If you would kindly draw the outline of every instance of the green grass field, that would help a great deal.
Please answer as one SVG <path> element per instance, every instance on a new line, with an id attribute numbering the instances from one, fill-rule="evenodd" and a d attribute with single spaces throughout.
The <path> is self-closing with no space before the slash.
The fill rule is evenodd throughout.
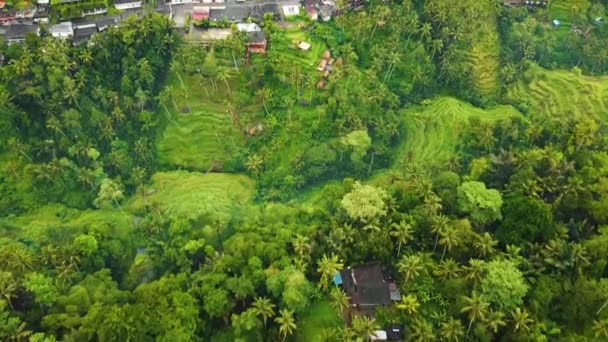
<path id="1" fill-rule="evenodd" d="M 477 31 L 477 38 L 468 52 L 468 60 L 476 87 L 481 94 L 490 98 L 495 98 L 498 94 L 498 81 L 499 59 L 500 52 L 499 39 L 497 28 L 496 17 L 491 9 L 490 2 L 482 2 L 486 6 L 481 5 L 484 11 L 488 13 L 487 20 L 479 24 L 479 28 Z"/>
<path id="2" fill-rule="evenodd" d="M 134 196 L 127 205 L 128 210 L 135 212 L 141 211 L 146 203 L 156 203 L 174 218 L 180 216 L 197 219 L 205 215 L 219 219 L 227 218 L 230 214 L 230 208 L 234 205 L 244 204 L 250 199 L 255 185 L 253 180 L 244 175 L 236 175 L 216 173 L 203 174 L 195 172 L 179 171 L 159 172 L 152 176 L 152 184 L 147 187 L 148 194 L 145 199 L 140 196 Z"/>
<path id="3" fill-rule="evenodd" d="M 522 115 L 512 106 L 500 106 L 487 110 L 475 107 L 468 103 L 449 97 L 441 97 L 432 100 L 431 105 L 411 107 L 402 112 L 404 127 L 402 134 L 404 140 L 398 149 L 396 162 L 400 162 L 405 157 L 426 165 L 440 165 L 447 161 L 454 152 L 462 132 L 468 123 L 469 117 L 478 117 L 483 120 L 491 121 L 509 117 L 513 117 Z"/>
<path id="4" fill-rule="evenodd" d="M 211 84 L 201 85 L 200 80 L 195 76 L 180 75 L 188 94 L 188 101 L 182 96 L 175 96 L 175 102 L 180 110 L 189 104 L 192 110 L 189 114 L 178 111 L 173 105 L 166 106 L 170 111 L 171 118 L 157 140 L 158 162 L 162 169 L 169 169 L 182 168 L 205 172 L 213 166 L 213 171 L 221 171 L 222 163 L 231 156 L 232 152 L 239 148 L 243 142 L 243 137 L 230 115 L 230 108 L 233 113 L 239 114 L 241 110 L 234 108 L 235 106 L 231 101 L 231 95 L 239 88 L 237 80 L 232 81 L 230 93 L 224 82 L 218 80 L 216 91 Z M 171 74 L 170 81 L 174 89 L 183 89 L 181 83 L 175 74 Z M 165 108 L 159 109 L 166 114 Z"/>
<path id="5" fill-rule="evenodd" d="M 5 237 L 18 236 L 28 239 L 49 243 L 64 240 L 72 237 L 77 234 L 84 233 L 88 231 L 105 231 L 108 227 L 112 229 L 112 235 L 124 237 L 130 233 L 133 227 L 133 216 L 118 209 L 84 210 L 71 209 L 59 204 L 50 204 L 19 216 L 5 218 L 0 221 L 0 235 Z"/>
<path id="6" fill-rule="evenodd" d="M 312 38 L 307 32 L 300 28 L 295 22 L 292 26 L 284 29 L 286 41 L 278 43 L 281 45 L 274 47 L 280 52 L 281 56 L 292 62 L 295 65 L 299 65 L 304 72 L 316 72 L 316 68 L 319 63 L 323 53 L 326 48 L 325 44 Z M 301 41 L 309 42 L 312 45 L 308 51 L 302 51 L 293 44 Z"/>
<path id="7" fill-rule="evenodd" d="M 312 305 L 310 309 L 301 316 L 298 320 L 298 329 L 296 335 L 296 341 L 301 342 L 318 342 L 327 341 L 326 337 L 327 337 L 323 330 L 327 328 L 335 328 L 340 326 L 344 323 L 327 301 L 322 301 Z"/>
<path id="8" fill-rule="evenodd" d="M 507 99 L 515 104 L 527 103 L 531 111 L 535 111 L 553 116 L 566 116 L 573 117 L 588 116 L 608 123 L 608 76 L 598 77 L 585 76 L 573 71 L 561 70 L 550 71 L 537 67 L 532 67 L 519 82 L 510 87 L 506 95 Z"/>

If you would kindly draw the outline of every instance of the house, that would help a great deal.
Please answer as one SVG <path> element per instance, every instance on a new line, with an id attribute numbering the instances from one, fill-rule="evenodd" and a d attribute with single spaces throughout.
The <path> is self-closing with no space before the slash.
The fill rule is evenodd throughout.
<path id="1" fill-rule="evenodd" d="M 6 41 L 10 44 L 23 42 L 28 34 L 32 34 L 39 35 L 40 30 L 38 25 L 24 24 L 13 24 L 5 28 L 4 36 Z"/>
<path id="2" fill-rule="evenodd" d="M 14 13 L 8 12 L 0 12 L 0 24 L 4 25 L 12 23 L 16 21 L 16 17 L 15 17 Z"/>
<path id="3" fill-rule="evenodd" d="M 37 10 L 36 7 L 26 7 L 26 8 L 16 11 L 15 16 L 16 19 L 20 19 L 20 22 L 28 21 L 32 22 Z"/>
<path id="4" fill-rule="evenodd" d="M 49 34 L 50 32 L 53 37 L 63 39 L 71 37 L 74 35 L 74 31 L 73 27 L 72 22 L 63 22 L 58 24 L 54 25 L 49 28 Z"/>
<path id="5" fill-rule="evenodd" d="M 87 10 L 83 10 L 82 15 L 83 16 L 91 16 L 96 15 L 103 14 L 107 13 L 107 8 L 103 7 L 100 7 L 96 8 L 92 8 Z"/>
<path id="6" fill-rule="evenodd" d="M 330 20 L 331 20 L 332 12 L 333 7 L 332 7 L 328 5 L 321 5 L 319 8 L 319 15 L 322 21 L 326 22 Z"/>
<path id="7" fill-rule="evenodd" d="M 311 44 L 307 42 L 303 41 L 300 41 L 298 45 L 298 48 L 303 51 L 307 51 L 311 48 Z"/>
<path id="8" fill-rule="evenodd" d="M 99 32 L 105 31 L 108 27 L 116 26 L 118 22 L 118 20 L 114 17 L 109 17 L 105 18 L 102 18 L 98 20 L 95 21 L 95 24 Z"/>
<path id="9" fill-rule="evenodd" d="M 253 23 L 237 23 L 237 31 L 242 32 L 247 34 L 247 51 L 251 53 L 265 53 L 266 51 L 267 43 L 265 35 L 261 28 L 257 24 Z"/>
<path id="10" fill-rule="evenodd" d="M 250 14 L 250 9 L 247 7 L 230 7 L 228 8 L 224 6 L 214 6 L 210 8 L 209 19 L 212 21 L 220 21 L 224 20 L 235 23 L 243 22 Z"/>
<path id="11" fill-rule="evenodd" d="M 116 9 L 123 10 L 134 9 L 143 7 L 142 6 L 142 1 L 140 0 L 114 0 L 114 5 Z"/>
<path id="12" fill-rule="evenodd" d="M 389 305 L 391 302 L 388 283 L 385 281 L 381 266 L 377 263 L 372 263 L 355 267 L 348 267 L 340 272 L 342 287 L 350 299 L 351 306 L 362 308 L 371 307 L 381 305 Z"/>
<path id="13" fill-rule="evenodd" d="M 403 331 L 401 326 L 397 324 L 389 324 L 386 328 L 385 330 L 387 334 L 387 340 L 396 341 L 400 341 L 404 340 L 404 338 Z"/>
<path id="14" fill-rule="evenodd" d="M 37 4 L 40 5 L 44 6 L 48 6 L 50 2 L 48 1 L 50 0 L 37 0 Z"/>
<path id="15" fill-rule="evenodd" d="M 209 7 L 203 6 L 193 6 L 193 11 L 191 16 L 192 20 L 196 20 L 198 21 L 206 19 L 209 19 L 209 15 L 210 11 Z"/>
<path id="16" fill-rule="evenodd" d="M 49 20 L 48 16 L 49 12 L 49 7 L 45 5 L 39 5 L 33 19 L 34 24 L 35 23 L 39 23 L 48 24 Z"/>
<path id="17" fill-rule="evenodd" d="M 97 32 L 97 27 L 93 22 L 92 24 L 88 24 L 79 26 L 74 29 L 73 40 L 73 44 L 76 45 L 82 44 L 83 42 L 87 42 L 92 36 L 94 34 Z"/>
<path id="18" fill-rule="evenodd" d="M 370 333 L 369 339 L 372 341 L 386 341 L 387 339 L 387 332 L 384 330 L 375 330 L 371 335 Z"/>
<path id="19" fill-rule="evenodd" d="M 299 6 L 297 5 L 286 5 L 282 7 L 284 17 L 290 17 L 299 15 Z"/>
<path id="20" fill-rule="evenodd" d="M 559 19 L 556 19 L 552 20 L 552 22 L 555 27 L 559 27 L 561 24 L 560 20 Z"/>
<path id="21" fill-rule="evenodd" d="M 167 4 L 174 5 L 185 4 L 189 4 L 195 2 L 192 0 L 166 0 L 165 3 Z"/>
<path id="22" fill-rule="evenodd" d="M 318 13 L 315 6 L 315 1 L 313 0 L 305 0 L 305 10 L 310 19 L 314 21 L 318 20 Z"/>

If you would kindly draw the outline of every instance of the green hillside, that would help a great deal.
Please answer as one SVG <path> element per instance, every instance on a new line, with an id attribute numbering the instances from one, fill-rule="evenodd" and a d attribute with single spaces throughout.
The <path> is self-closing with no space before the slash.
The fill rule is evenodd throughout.
<path id="1" fill-rule="evenodd" d="M 184 171 L 159 172 L 152 176 L 152 182 L 147 189 L 146 197 L 134 196 L 127 206 L 129 210 L 137 212 L 142 210 L 146 204 L 156 204 L 167 211 L 170 215 L 180 217 L 187 217 L 195 219 L 205 215 L 217 218 L 227 218 L 230 214 L 231 205 L 241 205 L 247 202 L 253 193 L 254 181 L 245 175 L 233 175 L 217 173 L 204 174 Z"/>
<path id="2" fill-rule="evenodd" d="M 401 113 L 404 123 L 403 142 L 399 148 L 396 160 L 400 161 L 407 157 L 420 163 L 426 164 L 441 165 L 452 156 L 459 141 L 461 134 L 468 123 L 468 118 L 477 117 L 483 120 L 492 121 L 521 115 L 516 109 L 510 106 L 500 106 L 490 109 L 483 109 L 451 97 L 440 97 L 432 100 L 430 105 L 410 107 Z"/>
<path id="3" fill-rule="evenodd" d="M 590 116 L 596 119 L 608 120 L 608 76 L 594 77 L 581 75 L 580 72 L 561 70 L 550 71 L 539 67 L 532 67 L 519 82 L 509 88 L 506 95 L 507 99 L 517 105 L 529 106 L 531 110 L 535 110 L 541 113 L 557 116 L 566 115 L 571 117 Z"/>

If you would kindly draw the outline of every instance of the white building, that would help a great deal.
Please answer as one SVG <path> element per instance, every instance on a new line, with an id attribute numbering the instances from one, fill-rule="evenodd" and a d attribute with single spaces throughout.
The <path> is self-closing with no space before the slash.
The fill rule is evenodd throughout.
<path id="1" fill-rule="evenodd" d="M 142 1 L 132 0 L 114 0 L 114 5 L 117 9 L 122 10 L 134 9 L 143 7 L 142 6 Z"/>
<path id="2" fill-rule="evenodd" d="M 282 7 L 283 12 L 285 17 L 297 16 L 299 13 L 299 6 L 297 5 L 286 5 Z"/>
<path id="3" fill-rule="evenodd" d="M 73 26 L 71 22 L 63 22 L 58 24 L 57 24 L 50 27 L 49 31 L 53 37 L 63 39 L 71 37 L 74 35 L 74 30 Z"/>

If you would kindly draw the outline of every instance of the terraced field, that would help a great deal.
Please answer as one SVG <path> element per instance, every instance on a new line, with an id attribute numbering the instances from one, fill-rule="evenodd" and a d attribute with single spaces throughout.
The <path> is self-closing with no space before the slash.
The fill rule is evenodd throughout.
<path id="1" fill-rule="evenodd" d="M 213 166 L 216 168 L 221 167 L 222 162 L 228 157 L 233 149 L 241 143 L 242 137 L 238 130 L 232 123 L 226 107 L 212 103 L 192 107 L 192 113 L 176 115 L 174 120 L 169 122 L 157 143 L 157 148 L 160 166 L 164 168 L 186 168 L 191 170 L 206 171 Z"/>
<path id="2" fill-rule="evenodd" d="M 608 122 L 608 76 L 598 77 L 585 76 L 573 71 L 559 70 L 553 71 L 543 69 L 539 67 L 534 67 L 523 76 L 525 77 L 509 89 L 506 96 L 508 100 L 515 104 L 527 104 L 531 109 L 540 113 L 556 116 L 566 115 L 572 117 L 587 116 Z"/>
<path id="3" fill-rule="evenodd" d="M 468 125 L 468 119 L 472 117 L 478 117 L 483 120 L 493 121 L 505 118 L 520 116 L 519 112 L 511 106 L 500 106 L 487 110 L 475 107 L 468 103 L 449 97 L 440 97 L 432 100 L 432 104 L 425 106 L 418 106 L 406 109 L 401 113 L 405 129 L 403 133 L 404 140 L 398 151 L 396 162 L 401 162 L 404 157 L 426 165 L 443 165 L 454 153 L 463 129 Z"/>
<path id="4" fill-rule="evenodd" d="M 134 196 L 126 207 L 131 211 L 138 212 L 143 209 L 144 205 L 154 203 L 166 210 L 167 214 L 173 217 L 181 216 L 196 219 L 204 216 L 220 219 L 224 219 L 231 215 L 231 206 L 246 203 L 250 198 L 254 189 L 254 181 L 245 175 L 236 175 L 217 173 L 202 174 L 197 172 L 177 171 L 155 173 L 152 177 L 152 184 L 147 188 L 147 197 Z"/>
<path id="5" fill-rule="evenodd" d="M 500 48 L 498 44 L 499 40 L 495 20 L 491 20 L 489 24 L 483 25 L 479 32 L 479 39 L 468 52 L 468 60 L 475 83 L 480 93 L 489 98 L 495 98 L 498 94 L 498 80 L 499 60 Z"/>
<path id="6" fill-rule="evenodd" d="M 188 101 L 183 97 L 178 96 L 174 99 L 178 108 L 185 108 L 189 104 L 192 109 L 191 113 L 178 112 L 174 105 L 168 105 L 171 118 L 164 130 L 159 136 L 156 143 L 159 164 L 162 169 L 186 169 L 206 172 L 213 167 L 213 171 L 221 171 L 222 164 L 242 142 L 243 136 L 231 119 L 230 110 L 234 113 L 239 113 L 237 109 L 228 107 L 229 101 L 228 90 L 222 81 L 217 81 L 217 91 L 213 91 L 211 85 L 206 85 L 206 92 L 196 78 L 181 75 L 183 81 L 188 94 Z M 181 91 L 182 85 L 176 75 L 172 75 L 173 88 Z"/>

